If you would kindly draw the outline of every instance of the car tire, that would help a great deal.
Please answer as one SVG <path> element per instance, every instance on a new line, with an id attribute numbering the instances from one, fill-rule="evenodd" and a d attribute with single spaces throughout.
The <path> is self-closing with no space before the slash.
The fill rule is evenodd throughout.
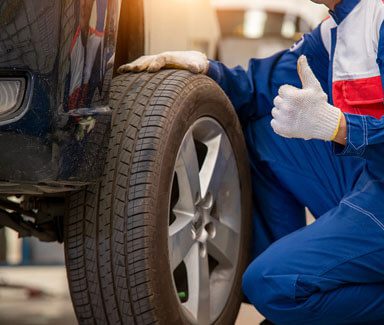
<path id="1" fill-rule="evenodd" d="M 231 324 L 235 322 L 242 299 L 241 278 L 249 260 L 249 248 L 251 233 L 251 189 L 246 147 L 239 122 L 230 102 L 221 89 L 208 77 L 175 70 L 164 70 L 154 74 L 146 73 L 121 75 L 113 80 L 110 104 L 113 109 L 112 126 L 105 169 L 101 181 L 69 196 L 64 227 L 67 272 L 72 300 L 79 323 L 116 324 Z M 174 223 L 188 219 L 189 228 L 184 237 L 175 237 L 171 234 Z M 204 197 L 193 189 L 194 178 L 187 175 L 193 169 L 201 184 L 206 183 Z M 183 246 L 189 247 L 188 256 L 176 265 L 176 257 Z M 180 163 L 193 151 L 190 165 Z M 209 172 L 212 171 L 212 178 L 200 178 Z M 193 215 L 188 209 L 192 203 Z M 185 206 L 185 214 L 179 206 Z M 186 265 L 195 269 L 190 271 Z M 190 197 L 184 193 L 193 193 Z"/>

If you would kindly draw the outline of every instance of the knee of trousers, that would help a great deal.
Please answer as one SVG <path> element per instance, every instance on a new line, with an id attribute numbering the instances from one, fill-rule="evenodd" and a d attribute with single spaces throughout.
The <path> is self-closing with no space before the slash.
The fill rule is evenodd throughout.
<path id="1" fill-rule="evenodd" d="M 251 121 L 248 125 L 244 134 L 246 139 L 252 142 L 253 142 L 255 135 L 259 135 L 261 132 L 260 138 L 263 139 L 268 135 L 271 136 L 276 135 L 273 130 L 270 123 L 271 123 L 272 117 L 270 116 L 266 116 L 259 119 Z M 254 131 L 257 130 L 257 132 Z"/>
<path id="2" fill-rule="evenodd" d="M 271 126 L 271 116 L 267 116 L 260 119 L 251 121 L 244 131 L 245 140 L 248 146 L 249 151 L 251 160 L 262 161 L 273 161 L 280 160 L 282 153 L 285 156 L 289 155 L 289 151 L 283 150 L 286 146 L 287 139 L 284 138 L 276 134 L 273 130 Z M 291 139 L 289 140 L 296 141 Z"/>
<path id="3" fill-rule="evenodd" d="M 298 317 L 301 313 L 306 314 L 304 310 L 299 310 L 304 306 L 297 302 L 296 297 L 296 286 L 298 275 L 284 272 L 278 258 L 273 262 L 267 258 L 262 254 L 250 264 L 243 276 L 243 280 L 242 284 L 244 293 L 257 310 L 274 323 L 283 324 L 294 324 L 298 321 Z"/>

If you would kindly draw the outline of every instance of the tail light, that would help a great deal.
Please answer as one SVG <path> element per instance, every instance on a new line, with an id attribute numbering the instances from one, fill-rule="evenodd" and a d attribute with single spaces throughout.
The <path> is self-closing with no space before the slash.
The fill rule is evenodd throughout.
<path id="1" fill-rule="evenodd" d="M 7 115 L 19 109 L 23 100 L 24 95 L 25 91 L 25 78 L 0 78 L 0 115 Z"/>

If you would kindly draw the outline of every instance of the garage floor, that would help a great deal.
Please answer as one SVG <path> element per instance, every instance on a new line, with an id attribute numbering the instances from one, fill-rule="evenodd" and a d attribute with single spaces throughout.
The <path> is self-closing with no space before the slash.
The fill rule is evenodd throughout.
<path id="1" fill-rule="evenodd" d="M 73 325 L 77 324 L 71 304 L 67 288 L 65 271 L 63 267 L 0 267 L 0 282 L 5 282 L 8 284 L 27 285 L 36 288 L 41 289 L 48 294 L 46 297 L 39 297 L 31 298 L 26 294 L 25 290 L 6 289 L 0 288 L 0 324 L 25 325 Z M 236 325 L 257 324 L 262 318 L 254 309 L 247 305 L 243 305 Z"/>

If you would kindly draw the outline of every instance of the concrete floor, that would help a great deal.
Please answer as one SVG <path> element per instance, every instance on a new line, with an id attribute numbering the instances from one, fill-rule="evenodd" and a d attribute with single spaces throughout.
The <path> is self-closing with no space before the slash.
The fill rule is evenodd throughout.
<path id="1" fill-rule="evenodd" d="M 31 298 L 26 294 L 25 290 L 5 289 L 0 289 L 0 324 L 6 325 L 76 325 L 77 323 L 73 311 L 68 292 L 64 267 L 0 267 L 0 281 L 5 281 L 8 283 L 26 285 L 44 290 L 48 295 L 42 298 Z M 241 308 L 238 319 L 235 325 L 239 325 L 258 324 L 263 318 L 251 307 L 244 304 Z"/>

